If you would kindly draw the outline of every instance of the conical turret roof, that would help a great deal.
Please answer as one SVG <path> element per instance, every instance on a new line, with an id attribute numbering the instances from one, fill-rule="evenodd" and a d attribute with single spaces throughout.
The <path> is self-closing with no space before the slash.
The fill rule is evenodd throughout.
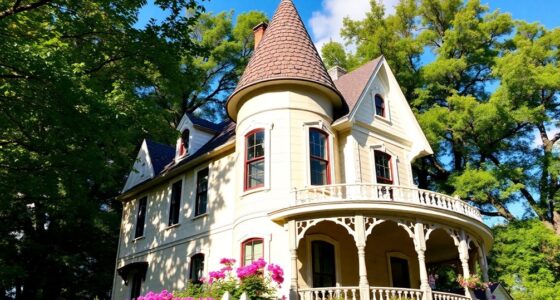
<path id="1" fill-rule="evenodd" d="M 228 104 L 239 93 L 249 87 L 254 86 L 260 83 L 278 80 L 290 80 L 303 81 L 320 85 L 332 91 L 341 99 L 340 95 L 328 73 L 294 5 L 291 0 L 282 0 L 279 5 L 263 38 L 255 50 L 236 88 L 228 100 Z M 231 116 L 229 105 L 228 112 Z"/>

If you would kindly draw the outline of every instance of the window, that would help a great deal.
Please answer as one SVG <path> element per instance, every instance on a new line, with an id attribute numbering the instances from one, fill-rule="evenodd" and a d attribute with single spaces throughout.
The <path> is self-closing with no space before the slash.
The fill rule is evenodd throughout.
<path id="1" fill-rule="evenodd" d="M 135 239 L 144 235 L 144 231 L 146 212 L 147 201 L 147 197 L 142 197 L 139 201 L 136 218 Z"/>
<path id="2" fill-rule="evenodd" d="M 312 265 L 313 283 L 313 287 L 336 287 L 336 278 L 335 255 L 335 249 L 334 245 L 325 241 L 316 240 L 311 242 Z"/>
<path id="3" fill-rule="evenodd" d="M 408 261 L 407 259 L 391 256 L 390 259 L 391 276 L 392 282 L 392 286 L 395 287 L 406 288 L 410 288 L 410 279 Z"/>
<path id="4" fill-rule="evenodd" d="M 181 142 L 179 154 L 181 156 L 186 155 L 188 152 L 189 145 L 190 131 L 187 129 L 185 129 L 182 133 L 181 138 Z"/>
<path id="5" fill-rule="evenodd" d="M 204 269 L 204 254 L 200 253 L 199 253 L 192 256 L 190 262 L 189 271 L 190 269 L 189 278 L 192 283 L 198 284 L 201 284 L 202 282 L 203 273 Z"/>
<path id="6" fill-rule="evenodd" d="M 174 225 L 179 223 L 180 201 L 181 203 L 182 181 L 178 181 L 173 184 L 172 187 L 171 197 L 170 201 L 169 218 L 168 224 L 169 226 Z"/>
<path id="7" fill-rule="evenodd" d="M 195 216 L 201 215 L 207 213 L 207 208 L 208 196 L 207 198 L 208 190 L 208 176 L 209 172 L 207 167 L 197 173 L 197 190 L 196 197 L 195 212 Z"/>
<path id="8" fill-rule="evenodd" d="M 141 273 L 140 272 L 136 272 L 131 275 L 132 277 L 130 298 L 133 300 L 137 299 L 140 295 L 141 293 L 142 277 L 143 277 Z"/>
<path id="9" fill-rule="evenodd" d="M 385 102 L 383 98 L 378 94 L 376 94 L 374 98 L 375 100 L 375 114 L 382 117 L 385 117 Z"/>
<path id="10" fill-rule="evenodd" d="M 260 259 L 258 258 L 263 258 L 264 250 L 264 246 L 263 239 L 259 238 L 252 238 L 242 243 L 242 266 L 249 265 L 254 261 Z"/>
<path id="11" fill-rule="evenodd" d="M 309 141 L 310 163 L 310 167 L 311 185 L 325 185 L 330 183 L 329 165 L 328 146 L 328 137 L 326 133 L 318 129 L 312 128 L 309 131 Z"/>
<path id="12" fill-rule="evenodd" d="M 391 156 L 387 153 L 375 150 L 374 152 L 375 162 L 375 168 L 377 183 L 386 184 L 392 184 L 393 182 L 391 166 Z"/>
<path id="13" fill-rule="evenodd" d="M 245 170 L 245 190 L 248 190 L 264 186 L 264 167 L 265 163 L 264 142 L 264 129 L 258 129 L 248 133 L 245 139 L 246 143 Z"/>

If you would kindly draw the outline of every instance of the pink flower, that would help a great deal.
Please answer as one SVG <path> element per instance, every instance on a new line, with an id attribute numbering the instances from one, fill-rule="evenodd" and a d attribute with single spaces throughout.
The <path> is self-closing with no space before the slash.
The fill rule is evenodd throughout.
<path id="1" fill-rule="evenodd" d="M 282 268 L 278 265 L 273 264 L 269 264 L 268 268 L 267 268 L 271 275 L 271 279 L 279 285 L 281 285 L 284 281 L 284 276 L 283 278 L 284 273 Z"/>
<path id="2" fill-rule="evenodd" d="M 222 264 L 228 266 L 232 266 L 236 261 L 235 259 L 231 258 L 223 258 L 220 260 L 220 264 Z"/>

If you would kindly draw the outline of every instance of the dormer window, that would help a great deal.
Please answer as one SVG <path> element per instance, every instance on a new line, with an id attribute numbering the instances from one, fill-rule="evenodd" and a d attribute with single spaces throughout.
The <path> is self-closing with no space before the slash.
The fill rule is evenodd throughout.
<path id="1" fill-rule="evenodd" d="M 376 94 L 374 98 L 375 102 L 375 115 L 382 117 L 385 117 L 385 100 L 378 94 Z"/>
<path id="2" fill-rule="evenodd" d="M 182 132 L 181 139 L 181 143 L 180 147 L 179 156 L 183 156 L 187 154 L 188 152 L 189 145 L 190 131 L 187 129 L 186 129 Z"/>

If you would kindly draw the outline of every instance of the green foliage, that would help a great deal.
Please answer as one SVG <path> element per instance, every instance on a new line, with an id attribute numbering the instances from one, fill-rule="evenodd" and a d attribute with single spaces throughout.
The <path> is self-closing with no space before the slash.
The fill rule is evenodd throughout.
<path id="1" fill-rule="evenodd" d="M 344 69 L 348 69 L 349 66 L 347 57 L 343 46 L 339 43 L 332 41 L 324 44 L 321 50 L 322 57 L 325 64 L 327 68 L 331 68 L 335 66 L 338 66 Z"/>
<path id="2" fill-rule="evenodd" d="M 509 211 L 508 204 L 521 201 L 527 209 L 526 214 L 536 216 L 543 221 L 552 224 L 560 224 L 560 179 L 559 174 L 560 156 L 557 149 L 560 134 L 551 135 L 549 131 L 560 126 L 560 104 L 558 96 L 560 89 L 560 29 L 549 30 L 539 25 L 512 20 L 510 15 L 488 9 L 477 0 L 464 1 L 458 0 L 401 0 L 396 6 L 395 14 L 386 16 L 382 5 L 372 0 L 371 9 L 363 20 L 345 20 L 341 34 L 358 49 L 350 60 L 361 64 L 380 55 L 384 55 L 401 86 L 435 152 L 434 156 L 421 159 L 413 165 L 420 187 L 437 189 L 450 194 L 458 194 L 480 207 L 485 215 L 502 217 L 512 221 L 517 217 Z M 419 59 L 428 51 L 434 55 L 431 61 Z M 560 225 L 556 225 L 556 231 L 560 233 Z"/>
<path id="3" fill-rule="evenodd" d="M 495 243 L 490 256 L 491 278 L 504 283 L 514 299 L 560 299 L 558 292 L 560 288 L 560 237 L 552 230 L 537 220 L 511 222 L 508 226 L 498 226 L 494 228 Z"/>

